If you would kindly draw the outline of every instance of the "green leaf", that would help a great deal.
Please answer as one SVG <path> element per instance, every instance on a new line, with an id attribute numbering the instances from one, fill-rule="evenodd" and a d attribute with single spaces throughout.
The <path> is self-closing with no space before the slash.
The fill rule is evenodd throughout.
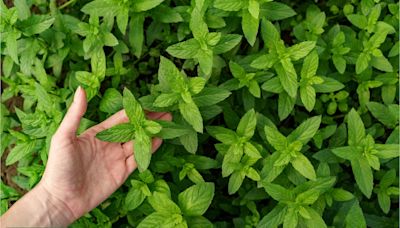
<path id="1" fill-rule="evenodd" d="M 277 150 L 285 150 L 287 146 L 287 141 L 285 136 L 280 133 L 277 129 L 267 126 L 266 125 L 264 129 L 266 137 L 269 143 Z"/>
<path id="2" fill-rule="evenodd" d="M 321 122 L 321 116 L 316 116 L 308 119 L 301 123 L 287 138 L 288 142 L 300 141 L 303 145 L 307 144 L 309 140 L 311 140 L 318 130 Z"/>
<path id="3" fill-rule="evenodd" d="M 205 73 L 203 74 L 209 75 L 211 74 L 213 65 L 213 52 L 210 50 L 209 49 L 205 50 L 200 49 L 197 54 L 196 56 L 199 62 L 200 69 Z"/>
<path id="4" fill-rule="evenodd" d="M 387 214 L 390 210 L 390 206 L 391 202 L 390 197 L 388 195 L 381 191 L 379 191 L 377 195 L 378 195 L 378 201 L 379 205 L 383 212 Z"/>
<path id="5" fill-rule="evenodd" d="M 355 109 L 350 110 L 350 111 L 347 116 L 348 132 L 348 145 L 352 146 L 356 146 L 360 144 L 363 138 L 364 140 L 365 136 L 365 128 L 363 123 L 359 115 Z"/>
<path id="6" fill-rule="evenodd" d="M 248 156 L 252 158 L 256 158 L 257 159 L 261 158 L 261 156 L 258 150 L 252 143 L 248 142 L 247 141 L 244 145 L 244 153 Z"/>
<path id="7" fill-rule="evenodd" d="M 162 93 L 164 94 L 160 94 L 153 103 L 155 107 L 168 107 L 173 105 L 177 103 L 180 99 L 180 97 L 178 93 Z"/>
<path id="8" fill-rule="evenodd" d="M 276 43 L 278 43 L 280 40 L 280 35 L 277 30 L 271 22 L 267 20 L 262 20 L 261 23 L 261 31 L 264 42 L 267 46 L 267 47 L 271 49 L 275 47 Z"/>
<path id="9" fill-rule="evenodd" d="M 363 29 L 367 27 L 368 23 L 366 16 L 357 14 L 349 14 L 351 15 L 346 15 L 347 19 L 354 25 L 360 29 Z"/>
<path id="10" fill-rule="evenodd" d="M 232 94 L 229 91 L 221 88 L 211 87 L 205 87 L 201 92 L 194 96 L 193 95 L 193 100 L 199 108 L 200 107 L 201 107 L 213 105 L 218 103 L 224 100 L 230 96 Z"/>
<path id="11" fill-rule="evenodd" d="M 29 36 L 41 33 L 49 28 L 53 23 L 55 19 L 55 18 L 49 15 L 32 15 L 32 16 L 25 20 L 21 21 L 18 25 L 19 29 L 23 32 L 24 35 Z"/>
<path id="12" fill-rule="evenodd" d="M 278 115 L 280 120 L 283 120 L 287 118 L 290 114 L 294 108 L 294 107 L 296 100 L 296 99 L 290 96 L 285 92 L 279 94 L 278 101 Z"/>
<path id="13" fill-rule="evenodd" d="M 373 174 L 368 162 L 365 157 L 359 157 L 359 159 L 355 159 L 351 161 L 352 170 L 355 177 L 356 182 L 362 193 L 368 198 L 372 197 L 371 196 L 372 191 L 373 187 Z"/>
<path id="14" fill-rule="evenodd" d="M 100 111 L 108 113 L 114 113 L 122 109 L 123 105 L 122 104 L 122 96 L 119 91 L 113 88 L 108 88 L 105 92 L 100 102 L 99 109 Z"/>
<path id="15" fill-rule="evenodd" d="M 236 171 L 230 176 L 228 184 L 228 192 L 230 195 L 233 194 L 238 191 L 243 182 L 243 181 L 245 177 L 245 173 L 244 173 L 241 171 Z"/>
<path id="16" fill-rule="evenodd" d="M 210 205 L 214 196 L 214 183 L 209 183 L 205 182 L 201 183 L 195 185 L 188 188 L 183 192 L 178 195 L 179 204 L 183 214 L 187 216 L 198 216 L 203 215 Z"/>
<path id="17" fill-rule="evenodd" d="M 343 189 L 339 188 L 336 188 L 332 190 L 332 196 L 335 201 L 347 201 L 353 199 L 354 197 L 352 193 Z"/>
<path id="18" fill-rule="evenodd" d="M 375 144 L 374 148 L 377 150 L 376 155 L 380 158 L 384 159 L 388 159 L 396 157 L 399 157 L 400 152 L 400 145 L 398 144 Z"/>
<path id="19" fill-rule="evenodd" d="M 202 216 L 194 216 L 196 217 L 191 217 L 187 220 L 188 226 L 188 227 L 199 228 L 212 228 L 214 227 L 212 223 L 207 219 Z"/>
<path id="20" fill-rule="evenodd" d="M 113 15 L 113 16 L 117 15 L 120 9 L 120 6 L 111 0 L 96 0 L 88 3 L 81 8 L 81 11 L 87 14 L 100 16 Z"/>
<path id="21" fill-rule="evenodd" d="M 136 12 L 148 11 L 149 10 L 161 4 L 164 0 L 137 0 L 133 2 L 133 6 L 132 10 Z"/>
<path id="22" fill-rule="evenodd" d="M 274 67 L 276 71 L 279 78 L 281 84 L 284 89 L 288 94 L 292 98 L 296 97 L 298 85 L 297 80 L 297 75 L 293 65 L 289 59 L 284 59 L 279 63 L 274 65 Z"/>
<path id="23" fill-rule="evenodd" d="M 123 106 L 128 117 L 131 123 L 136 126 L 141 126 L 141 123 L 144 121 L 145 117 L 143 110 L 140 104 L 135 98 L 133 94 L 126 88 L 125 88 L 123 92 Z"/>
<path id="24" fill-rule="evenodd" d="M 171 214 L 169 213 L 154 212 L 149 215 L 139 223 L 137 227 L 140 228 L 152 228 L 159 227 L 163 225 L 167 219 L 171 218 Z"/>
<path id="25" fill-rule="evenodd" d="M 181 209 L 169 198 L 167 194 L 155 191 L 152 195 L 148 197 L 148 201 L 155 211 L 157 212 L 170 214 L 181 213 Z"/>
<path id="26" fill-rule="evenodd" d="M 239 44 L 242 38 L 242 36 L 237 34 L 229 34 L 225 35 L 222 35 L 220 40 L 219 41 L 213 48 L 213 53 L 216 54 L 221 54 L 229 51 L 235 47 Z"/>
<path id="27" fill-rule="evenodd" d="M 129 17 L 129 9 L 127 8 L 123 8 L 120 13 L 118 13 L 116 18 L 117 24 L 118 27 L 121 32 L 121 33 L 125 35 L 126 29 L 128 25 Z"/>
<path id="28" fill-rule="evenodd" d="M 164 139 L 169 139 L 178 138 L 178 137 L 192 133 L 193 130 L 189 127 L 181 125 L 175 123 L 170 121 L 165 121 L 159 120 L 157 121 L 161 126 L 162 128 L 160 132 L 155 135 L 158 137 Z"/>
<path id="29" fill-rule="evenodd" d="M 245 139 L 249 139 L 253 136 L 256 126 L 256 122 L 257 120 L 255 115 L 255 111 L 256 110 L 252 109 L 245 113 L 245 114 L 241 119 L 239 123 L 236 131 L 238 136 L 247 138 Z"/>
<path id="30" fill-rule="evenodd" d="M 304 105 L 304 106 L 308 112 L 311 112 L 313 110 L 315 103 L 316 94 L 314 89 L 313 87 L 308 85 L 309 86 L 303 86 L 305 87 L 300 86 L 300 94 L 301 100 Z"/>
<path id="31" fill-rule="evenodd" d="M 391 64 L 387 58 L 383 56 L 378 56 L 380 57 L 373 56 L 371 60 L 371 65 L 375 68 L 382 71 L 387 72 L 393 72 L 393 68 Z"/>
<path id="32" fill-rule="evenodd" d="M 296 228 L 298 223 L 298 215 L 296 211 L 292 208 L 289 208 L 285 216 L 283 224 L 283 228 Z"/>
<path id="33" fill-rule="evenodd" d="M 316 176 L 314 168 L 310 161 L 303 154 L 299 153 L 297 156 L 290 161 L 293 167 L 302 175 L 307 178 L 311 180 L 315 180 L 316 178 Z"/>
<path id="34" fill-rule="evenodd" d="M 301 72 L 301 77 L 304 78 L 310 78 L 316 75 L 317 69 L 318 69 L 319 59 L 317 51 L 313 51 L 304 59 L 303 66 Z"/>
<path id="35" fill-rule="evenodd" d="M 277 2 L 267 2 L 265 3 L 260 5 L 260 16 L 265 17 L 269 20 L 273 20 L 271 21 L 278 20 L 282 20 L 293 16 L 297 14 L 296 13 L 292 8 L 287 5 L 283 3 Z"/>
<path id="36" fill-rule="evenodd" d="M 338 91 L 345 87 L 342 83 L 334 79 L 329 77 L 325 77 L 321 76 L 324 82 L 320 84 L 314 84 L 313 87 L 317 93 L 328 93 Z"/>
<path id="37" fill-rule="evenodd" d="M 94 51 L 91 57 L 91 64 L 92 74 L 97 77 L 102 79 L 103 78 L 104 78 L 106 71 L 106 57 L 104 52 L 102 48 L 99 49 Z"/>
<path id="38" fill-rule="evenodd" d="M 356 63 L 356 73 L 359 74 L 363 72 L 368 67 L 371 57 L 367 54 L 363 52 L 358 57 Z"/>
<path id="39" fill-rule="evenodd" d="M 377 102 L 368 102 L 367 105 L 368 109 L 375 118 L 377 119 L 386 126 L 390 128 L 394 128 L 398 123 L 399 122 L 399 118 L 398 114 L 400 110 L 398 105 L 391 105 L 387 106 L 383 104 L 381 104 Z"/>
<path id="40" fill-rule="evenodd" d="M 231 72 L 234 77 L 234 78 L 239 79 L 244 79 L 246 75 L 246 72 L 243 67 L 242 67 L 238 64 L 232 61 L 230 61 L 229 64 L 229 68 Z"/>
<path id="41" fill-rule="evenodd" d="M 198 132 L 202 133 L 203 131 L 203 120 L 199 110 L 195 103 L 193 102 L 189 103 L 181 102 L 179 104 L 179 108 L 180 112 L 185 120 Z"/>
<path id="42" fill-rule="evenodd" d="M 315 46 L 316 45 L 315 41 L 305 41 L 298 44 L 296 44 L 288 48 L 287 50 L 290 55 L 290 58 L 294 61 L 296 61 L 308 55 Z"/>
<path id="43" fill-rule="evenodd" d="M 228 145 L 236 143 L 238 139 L 236 133 L 232 130 L 225 128 L 217 126 L 207 126 L 206 128 L 208 133 L 213 137 L 217 139 L 223 143 Z"/>
<path id="44" fill-rule="evenodd" d="M 265 189 L 265 190 L 274 200 L 279 201 L 289 201 L 293 200 L 293 193 L 289 190 L 288 189 L 277 184 L 273 184 L 268 182 L 262 181 L 262 185 Z"/>
<path id="45" fill-rule="evenodd" d="M 188 59 L 195 58 L 199 50 L 200 46 L 197 40 L 193 39 L 190 39 L 185 41 L 169 46 L 166 50 L 169 54 L 175 57 L 183 59 Z"/>
<path id="46" fill-rule="evenodd" d="M 345 72 L 346 68 L 346 60 L 341 56 L 337 55 L 333 55 L 332 58 L 333 63 L 336 68 L 340 74 L 343 74 Z"/>
<path id="47" fill-rule="evenodd" d="M 214 7 L 222 10 L 229 11 L 238 11 L 246 6 L 244 1 L 240 0 L 215 0 L 214 3 Z"/>
<path id="48" fill-rule="evenodd" d="M 332 151 L 335 155 L 341 158 L 348 160 L 354 160 L 359 159 L 362 155 L 361 151 L 356 148 L 358 147 L 352 146 L 347 146 L 343 147 L 333 148 Z"/>
<path id="49" fill-rule="evenodd" d="M 150 163 L 152 150 L 151 139 L 146 133 L 143 128 L 137 128 L 135 134 L 134 148 L 134 152 L 135 156 L 134 157 L 138 166 L 139 171 L 141 172 L 145 171 L 148 167 Z"/>
<path id="50" fill-rule="evenodd" d="M 282 204 L 279 204 L 273 208 L 267 215 L 263 217 L 259 223 L 258 222 L 257 228 L 272 227 L 277 227 L 281 224 L 283 223 L 284 217 L 286 215 L 287 207 Z"/>
<path id="51" fill-rule="evenodd" d="M 363 212 L 357 200 L 354 200 L 345 218 L 346 227 L 350 228 L 351 227 L 356 227 L 358 228 L 367 227 Z"/>
<path id="52" fill-rule="evenodd" d="M 131 45 L 133 54 L 138 58 L 141 56 L 142 52 L 143 45 L 144 39 L 144 32 L 143 28 L 144 24 L 144 16 L 141 14 L 134 14 L 131 18 L 129 24 L 129 32 L 128 34 L 129 42 Z"/>
<path id="53" fill-rule="evenodd" d="M 8 155 L 6 160 L 6 164 L 7 166 L 11 165 L 25 157 L 31 153 L 32 153 L 35 148 L 36 144 L 36 142 L 34 141 L 29 141 L 27 142 L 21 142 L 17 144 L 14 148 L 12 148 Z"/>
<path id="54" fill-rule="evenodd" d="M 254 17 L 246 10 L 244 10 L 242 16 L 242 29 L 245 37 L 251 46 L 253 46 L 256 40 L 259 26 L 259 19 Z"/>
<path id="55" fill-rule="evenodd" d="M 135 137 L 135 126 L 129 123 L 123 123 L 102 131 L 96 134 L 96 138 L 101 139 L 99 140 L 110 142 L 127 142 L 134 139 Z"/>
<path id="56" fill-rule="evenodd" d="M 136 209 L 136 208 L 142 204 L 146 197 L 140 189 L 135 188 L 131 188 L 128 193 L 125 199 L 125 204 L 128 211 Z"/>

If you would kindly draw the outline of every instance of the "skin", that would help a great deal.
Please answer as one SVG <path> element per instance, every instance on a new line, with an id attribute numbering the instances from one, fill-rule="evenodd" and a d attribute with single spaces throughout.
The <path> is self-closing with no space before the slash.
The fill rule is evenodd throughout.
<path id="1" fill-rule="evenodd" d="M 101 123 L 92 127 L 77 137 L 76 133 L 81 119 L 86 111 L 87 103 L 85 92 L 80 86 L 75 93 L 74 100 L 57 131 L 52 138 L 48 161 L 44 174 L 41 180 L 36 186 L 13 205 L 0 219 L 1 227 L 31 226 L 42 227 L 67 226 L 80 217 L 94 208 L 106 199 L 123 184 L 128 177 L 137 167 L 134 157 L 133 148 L 133 142 L 122 143 L 112 143 L 99 140 L 94 136 L 99 132 L 115 125 L 129 121 L 124 110 L 120 111 Z M 149 119 L 171 120 L 172 116 L 168 113 L 146 113 Z M 152 151 L 156 151 L 162 143 L 161 139 L 155 137 L 152 141 Z"/>

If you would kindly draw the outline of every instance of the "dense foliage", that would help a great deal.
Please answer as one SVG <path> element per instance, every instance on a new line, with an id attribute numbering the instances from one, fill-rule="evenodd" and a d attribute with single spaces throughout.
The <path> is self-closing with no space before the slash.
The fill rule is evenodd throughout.
<path id="1" fill-rule="evenodd" d="M 50 140 L 72 100 L 74 90 L 80 85 L 87 91 L 89 107 L 80 127 L 81 132 L 123 108 L 127 111 L 129 122 L 101 132 L 96 137 L 102 140 L 117 142 L 133 141 L 138 168 L 121 188 L 95 209 L 74 223 L 71 227 L 214 227 L 327 227 L 398 227 L 399 117 L 398 93 L 399 29 L 399 2 L 391 0 L 328 0 L 324 1 L 220 0 L 119 0 L 68 1 L 16 0 L 0 2 L 1 55 L 2 59 L 1 150 L 3 171 L 18 170 L 10 179 L 10 173 L 2 174 L 1 189 L 1 212 L 5 212 L 12 203 L 39 181 L 46 165 Z M 170 111 L 173 115 L 173 122 L 147 120 L 144 111 Z M 155 136 L 164 138 L 164 145 L 151 156 L 150 138 Z"/>

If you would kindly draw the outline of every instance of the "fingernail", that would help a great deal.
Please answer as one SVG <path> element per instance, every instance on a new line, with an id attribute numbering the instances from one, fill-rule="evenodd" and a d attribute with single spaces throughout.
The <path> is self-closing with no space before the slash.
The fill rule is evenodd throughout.
<path id="1" fill-rule="evenodd" d="M 82 91 L 81 85 L 80 87 L 79 85 L 75 92 L 74 98 L 74 102 L 77 98 L 78 97 L 81 95 Z"/>

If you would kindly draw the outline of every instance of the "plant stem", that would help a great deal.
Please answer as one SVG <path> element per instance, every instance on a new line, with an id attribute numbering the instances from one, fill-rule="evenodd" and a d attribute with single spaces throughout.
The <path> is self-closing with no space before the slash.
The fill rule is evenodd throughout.
<path id="1" fill-rule="evenodd" d="M 60 6 L 59 9 L 60 10 L 76 2 L 76 0 L 71 0 L 67 2 Z"/>

